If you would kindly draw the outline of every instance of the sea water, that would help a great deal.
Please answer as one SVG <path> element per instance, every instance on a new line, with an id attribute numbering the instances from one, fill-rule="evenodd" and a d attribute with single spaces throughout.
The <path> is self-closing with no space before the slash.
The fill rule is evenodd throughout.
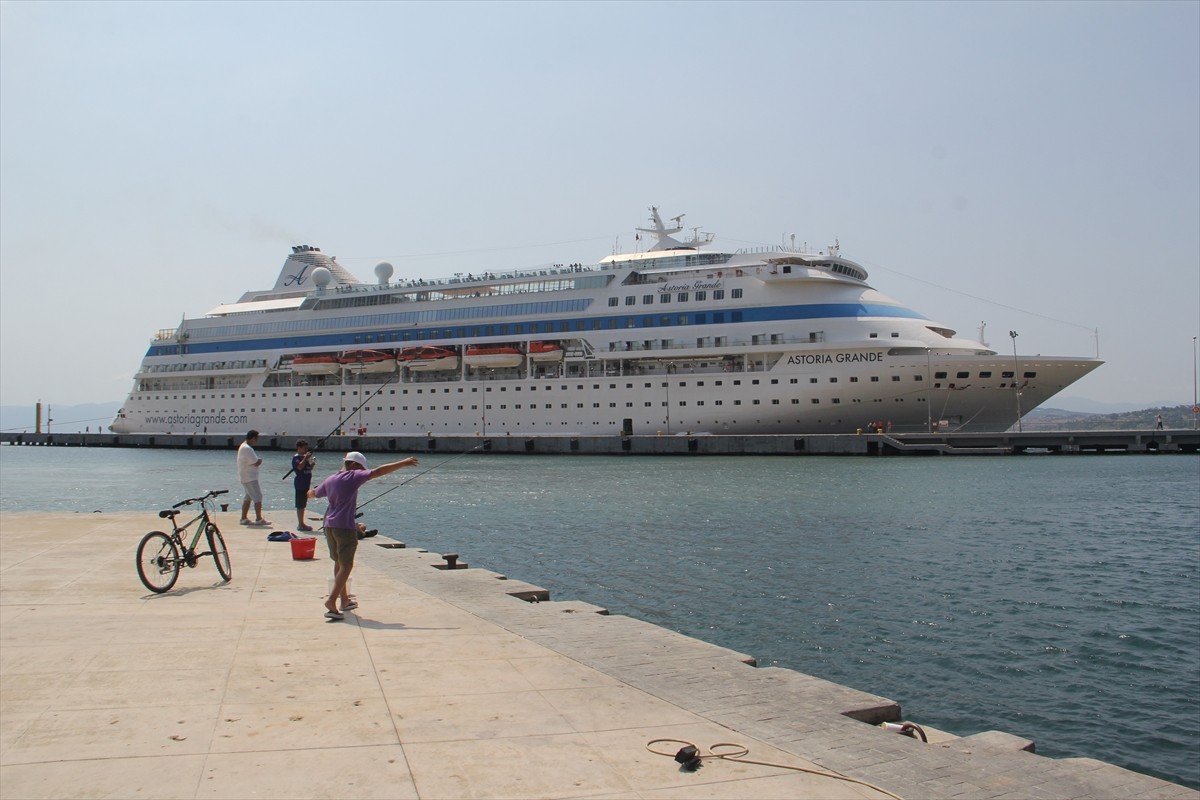
<path id="1" fill-rule="evenodd" d="M 980 457 L 780 457 L 512 456 L 419 454 L 420 465 L 370 483 L 359 493 L 366 523 L 388 536 L 547 588 L 555 599 L 579 599 L 751 655 L 761 664 L 795 669 L 898 701 L 907 719 L 962 735 L 996 729 L 1030 739 L 1048 757 L 1088 756 L 1200 789 L 1200 458 L 1186 455 L 1108 455 Z M 241 502 L 232 452 L 43 447 L 0 448 L 0 511 L 146 511 L 146 530 L 159 525 L 154 511 L 212 488 L 230 488 L 231 511 Z M 262 484 L 275 530 L 294 527 L 289 453 L 263 451 Z M 338 466 L 336 455 L 318 454 L 317 479 Z M 266 532 L 239 528 L 228 542 L 235 559 L 237 537 Z M 144 531 L 130 530 L 131 552 Z"/>

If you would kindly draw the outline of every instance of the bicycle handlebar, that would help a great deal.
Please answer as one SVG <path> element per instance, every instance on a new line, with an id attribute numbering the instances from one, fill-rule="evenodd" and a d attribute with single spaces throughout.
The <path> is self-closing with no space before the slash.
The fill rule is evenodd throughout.
<path id="1" fill-rule="evenodd" d="M 228 492 L 230 490 L 211 490 L 204 496 L 183 500 L 173 505 L 172 508 L 178 508 L 185 505 L 189 505 L 195 502 L 207 500 L 211 497 L 215 497 Z"/>

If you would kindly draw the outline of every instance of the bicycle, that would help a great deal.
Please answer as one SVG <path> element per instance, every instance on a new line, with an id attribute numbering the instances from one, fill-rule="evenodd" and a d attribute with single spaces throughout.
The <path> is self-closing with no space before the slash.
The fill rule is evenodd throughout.
<path id="1" fill-rule="evenodd" d="M 217 570 L 224 582 L 231 580 L 231 565 L 229 555 L 219 528 L 211 518 L 208 504 L 211 499 L 228 492 L 228 490 L 211 490 L 203 496 L 179 501 L 171 509 L 159 511 L 159 518 L 171 520 L 173 531 L 169 534 L 158 531 L 147 532 L 138 546 L 136 562 L 139 578 L 151 592 L 162 593 L 169 591 L 176 584 L 182 565 L 193 569 L 202 557 L 213 556 Z M 181 526 L 175 520 L 181 506 L 189 505 L 200 502 L 200 513 Z M 197 525 L 190 545 L 185 545 L 182 534 L 201 520 L 203 525 Z M 206 536 L 209 550 L 204 552 L 195 551 L 202 533 Z"/>

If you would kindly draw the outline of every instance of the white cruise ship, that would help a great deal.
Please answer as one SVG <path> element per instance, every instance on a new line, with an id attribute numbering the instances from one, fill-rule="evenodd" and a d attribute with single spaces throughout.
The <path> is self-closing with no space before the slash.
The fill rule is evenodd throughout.
<path id="1" fill-rule="evenodd" d="M 851 433 L 878 425 L 893 432 L 1006 430 L 1024 414 L 1103 363 L 1094 358 L 1001 355 L 873 289 L 864 268 L 841 255 L 837 246 L 815 253 L 782 247 L 733 252 L 712 249 L 710 233 L 678 241 L 682 216 L 669 228 L 651 207 L 652 227 L 638 230 L 657 241 L 648 251 L 609 256 L 597 264 L 461 275 L 442 281 L 394 280 L 391 264 L 377 264 L 374 283 L 362 282 L 314 246 L 295 246 L 270 290 L 255 291 L 155 335 L 135 377 L 132 390 L 110 427 L 115 433 L 242 433 L 251 428 L 269 434 L 319 437 L 337 431 L 362 435 L 618 435 Z"/>

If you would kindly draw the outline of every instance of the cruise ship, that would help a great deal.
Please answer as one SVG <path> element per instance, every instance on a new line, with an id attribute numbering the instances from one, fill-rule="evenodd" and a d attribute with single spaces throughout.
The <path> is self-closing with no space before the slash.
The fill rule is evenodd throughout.
<path id="1" fill-rule="evenodd" d="M 815 251 L 784 246 L 728 252 L 714 247 L 712 233 L 679 238 L 682 215 L 667 224 L 652 206 L 649 227 L 637 229 L 651 247 L 582 264 L 459 275 L 443 280 L 398 280 L 386 261 L 374 267 L 374 283 L 362 281 L 315 246 L 294 246 L 274 284 L 155 334 L 110 430 L 119 433 L 263 433 L 320 437 L 337 432 L 361 435 L 717 435 L 1006 430 L 1029 411 L 1103 363 L 1098 358 L 1003 355 L 873 289 L 862 266 L 842 256 L 838 244 Z"/>

